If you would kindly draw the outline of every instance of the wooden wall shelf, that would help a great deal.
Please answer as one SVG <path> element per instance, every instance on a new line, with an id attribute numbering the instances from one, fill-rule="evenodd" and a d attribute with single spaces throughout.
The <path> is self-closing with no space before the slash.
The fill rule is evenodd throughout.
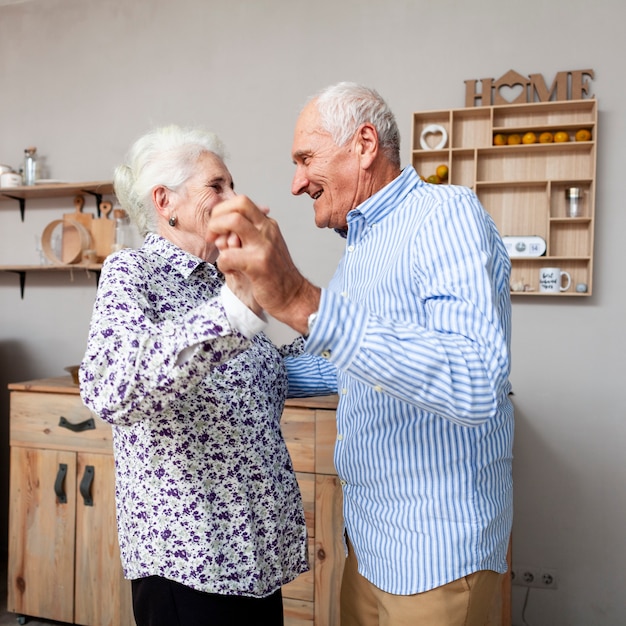
<path id="1" fill-rule="evenodd" d="M 97 216 L 100 217 L 100 207 L 104 196 L 113 195 L 114 190 L 112 181 L 94 181 L 90 182 L 37 184 L 32 186 L 23 186 L 11 188 L 0 188 L 0 208 L 11 206 L 11 202 L 18 202 L 23 223 L 25 215 L 26 201 L 30 199 L 60 198 L 86 194 L 93 196 L 96 202 Z M 77 264 L 37 265 L 28 264 L 18 265 L 0 265 L 0 273 L 14 273 L 19 276 L 21 297 L 24 298 L 26 275 L 30 273 L 55 273 L 62 272 L 70 274 L 81 271 L 94 272 L 96 277 L 96 287 L 100 276 L 101 264 L 93 264 L 75 263 Z"/>
<path id="2" fill-rule="evenodd" d="M 71 275 L 75 272 L 94 272 L 96 280 L 96 286 L 98 285 L 102 264 L 73 264 L 70 265 L 0 265 L 0 272 L 5 273 L 13 273 L 19 275 L 20 295 L 24 299 L 26 276 L 29 273 L 48 273 L 52 272 L 61 273 L 68 273 Z"/>
<path id="3" fill-rule="evenodd" d="M 592 295 L 597 135 L 597 101 L 593 99 L 513 105 L 502 105 L 420 112 L 413 113 L 412 163 L 419 174 L 425 178 L 435 173 L 437 166 L 443 164 L 449 168 L 448 183 L 470 187 L 476 192 L 484 207 L 492 216 L 502 236 L 539 236 L 546 242 L 546 254 L 540 257 L 512 257 L 511 285 L 526 284 L 526 291 L 512 291 L 512 295 L 539 296 L 547 295 L 584 297 Z M 539 293 L 539 267 L 557 266 L 571 274 L 571 288 L 559 294 Z M 494 145 L 494 136 L 533 133 L 538 137 L 545 132 L 555 134 L 560 131 L 567 133 L 569 141 L 561 142 L 508 145 Z M 442 126 L 448 138 L 446 145 L 438 149 L 423 149 L 421 140 L 426 128 L 433 125 Z M 583 209 L 580 217 L 567 217 L 565 189 L 576 186 L 583 190 Z M 589 131 L 592 139 L 576 142 L 576 132 L 581 129 Z M 576 291 L 577 284 L 586 284 L 587 292 Z"/>
<path id="4" fill-rule="evenodd" d="M 27 199 L 35 199 L 59 197 L 69 197 L 79 194 L 87 194 L 95 197 L 98 216 L 100 216 L 100 206 L 103 195 L 110 195 L 114 193 L 113 185 L 111 181 L 92 181 L 94 182 L 74 183 L 60 183 L 38 184 L 31 186 L 24 186 L 9 188 L 0 188 L 0 201 L 14 200 L 19 203 L 22 221 L 24 221 L 25 208 Z"/>

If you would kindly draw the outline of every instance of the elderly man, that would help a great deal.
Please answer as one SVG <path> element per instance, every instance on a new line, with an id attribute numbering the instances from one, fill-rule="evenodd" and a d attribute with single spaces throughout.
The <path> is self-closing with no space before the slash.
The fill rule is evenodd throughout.
<path id="1" fill-rule="evenodd" d="M 501 574 L 507 570 L 506 554 L 512 519 L 512 471 L 513 410 L 510 401 L 510 261 L 494 224 L 472 191 L 464 187 L 426 184 L 411 166 L 400 168 L 398 128 L 392 112 L 376 91 L 349 82 L 325 88 L 305 105 L 296 123 L 292 152 L 296 169 L 291 192 L 312 197 L 317 227 L 334 229 L 347 239 L 344 254 L 327 289 L 313 285 L 296 269 L 276 222 L 241 195 L 213 209 L 209 238 L 220 248 L 219 269 L 249 280 L 259 306 L 303 335 L 302 354 L 287 360 L 291 396 L 339 392 L 335 464 L 343 489 L 347 557 L 341 596 L 341 625 L 432 626 L 485 625 Z"/>

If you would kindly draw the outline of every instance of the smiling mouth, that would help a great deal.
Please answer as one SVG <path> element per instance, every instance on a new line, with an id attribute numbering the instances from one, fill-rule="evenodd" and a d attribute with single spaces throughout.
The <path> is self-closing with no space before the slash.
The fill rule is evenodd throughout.
<path id="1" fill-rule="evenodd" d="M 323 193 L 323 190 L 320 190 L 314 194 L 311 195 L 311 197 L 314 201 L 315 200 L 319 199 Z"/>

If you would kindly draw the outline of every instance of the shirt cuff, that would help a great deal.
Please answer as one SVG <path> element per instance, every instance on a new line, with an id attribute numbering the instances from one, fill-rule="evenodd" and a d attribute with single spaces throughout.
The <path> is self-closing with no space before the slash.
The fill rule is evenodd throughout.
<path id="1" fill-rule="evenodd" d="M 261 332 L 267 326 L 267 318 L 263 313 L 261 318 L 253 313 L 229 288 L 226 284 L 223 284 L 221 291 L 221 300 L 228 320 L 231 326 L 249 339 Z"/>
<path id="2" fill-rule="evenodd" d="M 318 355 L 330 361 L 339 369 L 347 369 L 357 354 L 367 330 L 369 319 L 369 312 L 363 307 L 350 301 L 345 297 L 322 287 L 318 314 L 309 330 L 309 335 L 305 345 L 305 351 L 310 354 Z"/>

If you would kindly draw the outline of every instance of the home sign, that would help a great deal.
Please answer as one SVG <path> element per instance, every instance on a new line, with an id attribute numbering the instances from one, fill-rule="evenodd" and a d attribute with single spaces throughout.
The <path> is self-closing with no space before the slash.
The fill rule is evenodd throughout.
<path id="1" fill-rule="evenodd" d="M 594 77 L 594 70 L 589 69 L 558 72 L 549 88 L 542 74 L 531 74 L 524 76 L 515 71 L 510 70 L 498 79 L 489 78 L 469 80 L 465 81 L 466 90 L 465 107 L 516 104 L 568 100 L 579 100 L 585 98 L 594 98 L 590 93 L 590 82 Z"/>

